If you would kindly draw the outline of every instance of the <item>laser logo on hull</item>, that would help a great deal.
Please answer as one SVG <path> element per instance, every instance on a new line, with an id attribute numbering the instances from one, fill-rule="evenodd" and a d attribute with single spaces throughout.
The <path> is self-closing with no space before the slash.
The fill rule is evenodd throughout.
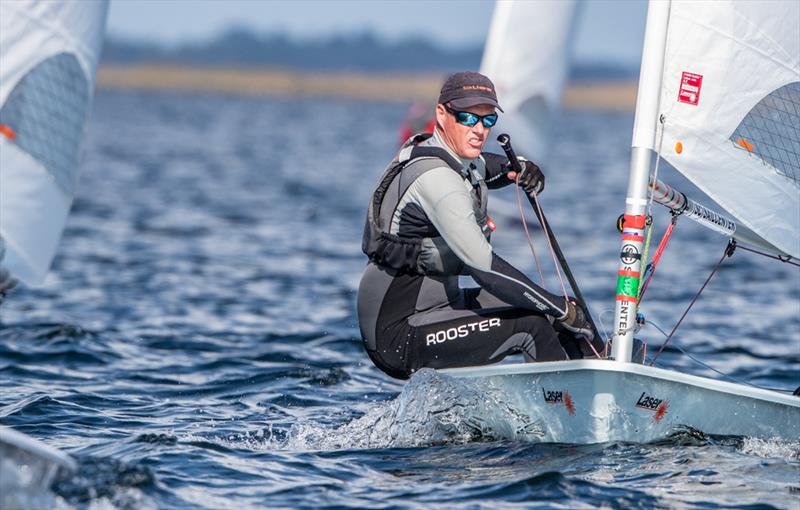
<path id="1" fill-rule="evenodd" d="M 648 410 L 654 412 L 653 421 L 657 423 L 661 421 L 669 408 L 669 401 L 649 395 L 645 392 L 642 392 L 634 407 Z"/>
<path id="2" fill-rule="evenodd" d="M 548 390 L 541 388 L 545 403 L 554 405 L 559 404 L 563 404 L 568 413 L 571 415 L 575 415 L 575 404 L 569 392 L 564 390 Z"/>
<path id="3" fill-rule="evenodd" d="M 546 403 L 551 404 L 563 403 L 563 391 L 549 391 L 542 388 L 544 399 Z"/>

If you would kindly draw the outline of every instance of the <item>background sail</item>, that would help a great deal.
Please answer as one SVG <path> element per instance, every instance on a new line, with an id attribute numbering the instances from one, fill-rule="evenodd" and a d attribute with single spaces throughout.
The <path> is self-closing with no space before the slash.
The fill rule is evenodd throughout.
<path id="1" fill-rule="evenodd" d="M 101 48 L 108 5 L 106 0 L 71 2 L 37 2 L 33 0 L 0 1 L 0 163 L 0 234 L 5 242 L 6 254 L 2 264 L 21 280 L 32 285 L 42 283 L 54 256 L 76 188 L 80 146 L 94 88 L 95 71 Z"/>
<path id="2" fill-rule="evenodd" d="M 800 78 L 800 34 L 796 25 L 800 17 L 800 2 L 794 1 L 671 2 L 660 104 L 664 116 L 662 156 L 738 220 L 779 252 L 800 258 Z"/>
<path id="3" fill-rule="evenodd" d="M 539 162 L 546 160 L 552 118 L 559 108 L 568 71 L 571 52 L 571 42 L 576 20 L 576 3 L 572 0 L 541 0 L 528 2 L 497 1 L 481 65 L 481 72 L 492 79 L 496 87 L 500 103 L 505 112 L 500 118 L 498 130 L 511 134 L 518 152 Z"/>

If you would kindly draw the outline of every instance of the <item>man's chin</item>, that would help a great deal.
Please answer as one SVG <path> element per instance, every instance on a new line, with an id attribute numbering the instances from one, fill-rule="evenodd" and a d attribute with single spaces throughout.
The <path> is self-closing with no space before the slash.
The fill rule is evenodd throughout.
<path id="1" fill-rule="evenodd" d="M 464 157 L 468 159 L 473 159 L 478 157 L 481 153 L 482 147 L 474 148 L 476 147 L 470 147 L 465 150 L 465 154 Z"/>

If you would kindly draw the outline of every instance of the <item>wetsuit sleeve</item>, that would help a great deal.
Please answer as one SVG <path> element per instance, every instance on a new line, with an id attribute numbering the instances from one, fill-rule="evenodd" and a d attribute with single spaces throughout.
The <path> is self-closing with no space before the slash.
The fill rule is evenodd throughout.
<path id="1" fill-rule="evenodd" d="M 522 273 L 494 253 L 475 220 L 471 195 L 461 178 L 449 168 L 443 167 L 428 171 L 417 179 L 409 190 L 416 194 L 421 207 L 455 255 L 466 265 L 469 273 L 483 288 L 502 300 L 512 305 L 560 318 L 566 315 L 564 298 L 553 295 L 535 284 Z"/>
<path id="2" fill-rule="evenodd" d="M 503 155 L 486 152 L 480 154 L 485 163 L 486 173 L 485 179 L 488 189 L 496 189 L 504 187 L 514 182 L 507 178 L 508 169 L 503 167 L 509 160 Z"/>
<path id="3" fill-rule="evenodd" d="M 504 301 L 515 306 L 534 310 L 558 319 L 565 317 L 567 313 L 565 299 L 549 292 L 534 283 L 521 272 L 496 254 L 492 252 L 492 260 L 489 270 L 468 266 L 469 274 L 487 291 Z"/>

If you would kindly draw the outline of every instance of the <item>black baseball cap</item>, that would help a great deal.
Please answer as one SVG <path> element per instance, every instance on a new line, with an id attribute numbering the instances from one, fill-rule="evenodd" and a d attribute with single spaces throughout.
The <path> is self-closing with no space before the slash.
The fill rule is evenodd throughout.
<path id="1" fill-rule="evenodd" d="M 460 72 L 450 75 L 442 86 L 438 102 L 440 104 L 445 104 L 449 103 L 454 108 L 458 108 L 462 109 L 484 104 L 493 106 L 502 112 L 503 111 L 498 102 L 494 85 L 489 78 L 479 73 L 466 71 L 468 72 Z"/>

